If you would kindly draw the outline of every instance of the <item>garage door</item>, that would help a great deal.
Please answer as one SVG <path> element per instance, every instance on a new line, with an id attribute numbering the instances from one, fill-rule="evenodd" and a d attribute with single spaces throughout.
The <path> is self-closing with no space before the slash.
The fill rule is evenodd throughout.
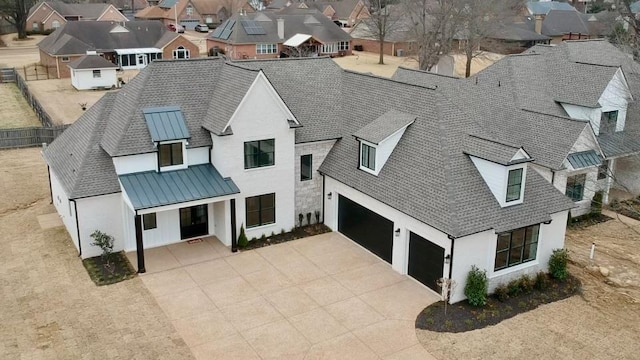
<path id="1" fill-rule="evenodd" d="M 443 277 L 444 253 L 445 249 L 429 241 L 422 237 L 411 232 L 410 234 L 409 253 L 408 274 L 430 288 L 439 293 L 441 288 L 437 285 L 437 280 Z"/>
<path id="2" fill-rule="evenodd" d="M 196 25 L 199 23 L 199 20 L 195 19 L 197 20 L 190 19 L 192 20 L 186 20 L 186 19 L 180 21 L 180 25 L 181 25 L 187 30 L 194 30 Z"/>
<path id="3" fill-rule="evenodd" d="M 364 207 L 341 195 L 340 194 L 338 208 L 338 231 L 356 242 L 389 263 L 392 261 L 393 234 L 393 222 Z"/>

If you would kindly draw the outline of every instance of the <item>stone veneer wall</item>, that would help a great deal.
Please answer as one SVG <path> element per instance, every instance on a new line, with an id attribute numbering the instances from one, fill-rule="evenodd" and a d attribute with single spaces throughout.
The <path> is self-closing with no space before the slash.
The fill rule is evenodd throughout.
<path id="1" fill-rule="evenodd" d="M 298 224 L 298 214 L 302 213 L 304 216 L 303 224 L 307 224 L 306 213 L 312 213 L 312 223 L 315 223 L 315 211 L 319 211 L 322 213 L 322 178 L 318 170 L 329 152 L 335 143 L 335 140 L 297 144 L 295 146 L 295 223 Z M 312 154 L 312 180 L 300 181 L 300 175 L 301 155 Z M 323 222 L 323 213 L 319 220 Z"/>

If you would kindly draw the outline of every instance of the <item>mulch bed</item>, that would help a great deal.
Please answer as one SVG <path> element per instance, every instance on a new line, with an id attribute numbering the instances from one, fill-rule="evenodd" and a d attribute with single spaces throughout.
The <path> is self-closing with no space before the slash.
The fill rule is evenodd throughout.
<path id="1" fill-rule="evenodd" d="M 579 217 L 571 218 L 567 228 L 574 229 L 580 229 L 588 227 L 614 219 L 606 215 L 599 213 L 593 213 L 585 215 Z"/>
<path id="2" fill-rule="evenodd" d="M 581 285 L 580 281 L 571 275 L 564 281 L 550 279 L 549 287 L 543 291 L 535 290 L 515 296 L 510 297 L 504 301 L 500 301 L 494 296 L 489 297 L 484 307 L 473 307 L 466 300 L 452 305 L 448 305 L 446 316 L 444 310 L 444 302 L 440 301 L 425 308 L 418 316 L 415 323 L 416 328 L 433 331 L 457 333 L 480 329 L 493 325 L 522 313 L 535 309 L 540 305 L 557 301 L 573 296 L 580 291 Z"/>
<path id="3" fill-rule="evenodd" d="M 292 231 L 284 233 L 277 234 L 267 237 L 257 239 L 253 239 L 249 241 L 247 246 L 240 250 L 249 250 L 263 247 L 298 239 L 321 234 L 333 231 L 324 224 L 312 224 L 294 228 Z"/>
<path id="4" fill-rule="evenodd" d="M 638 220 L 640 220 L 640 198 L 633 198 L 635 199 L 630 199 L 622 201 L 615 201 L 611 202 L 610 206 L 613 211 L 622 215 Z"/>
<path id="5" fill-rule="evenodd" d="M 94 283 L 99 286 L 108 285 L 129 279 L 135 276 L 136 272 L 131 265 L 123 252 L 120 252 L 112 254 L 109 260 L 109 265 L 105 267 L 105 262 L 101 256 L 84 259 L 83 264 Z"/>

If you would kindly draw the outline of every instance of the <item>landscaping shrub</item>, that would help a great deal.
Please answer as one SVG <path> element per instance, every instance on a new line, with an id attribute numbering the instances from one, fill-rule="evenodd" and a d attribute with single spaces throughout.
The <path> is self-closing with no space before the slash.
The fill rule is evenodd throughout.
<path id="1" fill-rule="evenodd" d="M 488 281 L 486 274 L 486 271 L 478 269 L 474 264 L 468 274 L 466 283 L 464 293 L 468 300 L 469 304 L 476 306 L 483 306 L 487 303 Z"/>
<path id="2" fill-rule="evenodd" d="M 591 203 L 591 208 L 590 213 L 593 214 L 601 214 L 602 212 L 602 207 L 603 195 L 602 191 L 600 191 L 595 193 Z"/>
<path id="3" fill-rule="evenodd" d="M 520 285 L 521 288 L 523 293 L 530 293 L 534 289 L 536 281 L 532 278 L 529 276 L 525 274 L 519 279 Z"/>
<path id="4" fill-rule="evenodd" d="M 503 302 L 509 299 L 509 292 L 507 286 L 503 284 L 499 284 L 496 288 L 495 287 L 494 294 L 499 301 Z"/>
<path id="5" fill-rule="evenodd" d="M 542 291 L 546 290 L 549 286 L 550 285 L 550 281 L 547 274 L 544 272 L 538 272 L 536 275 L 535 284 L 535 288 L 538 290 Z"/>
<path id="6" fill-rule="evenodd" d="M 240 233 L 238 239 L 238 246 L 241 248 L 243 248 L 247 246 L 248 245 L 248 241 L 243 225 L 241 225 L 241 228 Z"/>
<path id="7" fill-rule="evenodd" d="M 98 246 L 102 251 L 102 256 L 103 260 L 108 261 L 113 251 L 114 243 L 114 238 L 111 236 L 96 229 L 90 236 L 94 240 L 90 245 Z"/>
<path id="8" fill-rule="evenodd" d="M 569 258 L 567 250 L 563 249 L 555 249 L 552 254 L 549 260 L 549 271 L 551 276 L 559 280 L 563 280 L 567 278 L 568 275 L 567 264 Z"/>
<path id="9" fill-rule="evenodd" d="M 512 279 L 507 285 L 508 292 L 509 296 L 514 297 L 522 293 L 521 282 L 520 284 L 520 279 Z"/>

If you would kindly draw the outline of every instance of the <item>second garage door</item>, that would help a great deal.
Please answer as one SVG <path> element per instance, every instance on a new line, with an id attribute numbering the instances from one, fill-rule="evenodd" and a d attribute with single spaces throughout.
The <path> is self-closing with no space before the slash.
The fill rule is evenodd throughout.
<path id="1" fill-rule="evenodd" d="M 433 290 L 439 293 L 441 288 L 436 284 L 438 280 L 443 277 L 444 253 L 444 248 L 441 247 L 418 235 L 411 232 L 410 235 L 408 268 L 408 274 Z"/>
<path id="2" fill-rule="evenodd" d="M 339 194 L 338 203 L 338 231 L 372 252 L 390 264 L 392 260 L 393 238 L 393 222 L 345 197 Z"/>

